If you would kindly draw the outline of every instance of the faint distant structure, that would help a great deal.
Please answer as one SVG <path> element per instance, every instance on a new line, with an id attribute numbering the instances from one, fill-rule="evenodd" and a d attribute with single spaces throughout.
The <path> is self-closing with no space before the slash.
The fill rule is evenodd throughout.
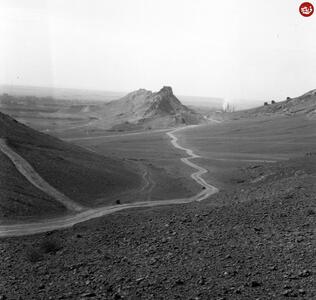
<path id="1" fill-rule="evenodd" d="M 273 99 L 271 102 L 271 104 L 275 104 L 276 103 Z"/>
<path id="2" fill-rule="evenodd" d="M 225 101 L 223 105 L 223 111 L 226 112 L 234 112 L 235 110 L 235 106 L 231 104 L 227 101 Z"/>
<path id="3" fill-rule="evenodd" d="M 268 106 L 268 102 L 264 102 L 264 106 Z"/>

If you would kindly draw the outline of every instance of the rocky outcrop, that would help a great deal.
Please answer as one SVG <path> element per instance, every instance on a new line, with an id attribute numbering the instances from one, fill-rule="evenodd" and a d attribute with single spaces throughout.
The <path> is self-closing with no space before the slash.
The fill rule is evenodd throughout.
<path id="1" fill-rule="evenodd" d="M 189 111 L 189 109 L 185 106 L 181 104 L 181 103 L 174 95 L 171 87 L 164 87 L 158 92 L 153 94 L 152 104 L 150 108 L 146 114 L 154 113 L 155 114 L 167 114 L 174 115 L 178 112 L 181 112 L 181 110 Z"/>
<path id="2" fill-rule="evenodd" d="M 247 117 L 255 117 L 263 115 L 273 115 L 275 114 L 291 116 L 298 115 L 304 115 L 310 119 L 316 119 L 316 90 L 312 90 L 300 96 L 295 98 L 287 97 L 286 100 L 278 102 L 273 101 L 269 105 L 267 101 L 263 106 L 235 113 L 236 116 Z"/>
<path id="3" fill-rule="evenodd" d="M 163 128 L 180 125 L 186 125 L 199 124 L 205 122 L 205 118 L 200 114 L 182 104 L 178 98 L 174 94 L 172 88 L 168 86 L 164 86 L 160 91 L 154 93 L 144 89 L 140 89 L 130 93 L 121 99 L 113 101 L 107 104 L 103 117 L 109 123 L 116 129 L 123 130 L 146 128 Z"/>

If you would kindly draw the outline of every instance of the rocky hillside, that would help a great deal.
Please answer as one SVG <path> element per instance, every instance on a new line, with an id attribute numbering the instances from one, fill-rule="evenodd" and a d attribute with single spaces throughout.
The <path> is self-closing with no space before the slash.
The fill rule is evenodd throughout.
<path id="1" fill-rule="evenodd" d="M 177 206 L 169 206 L 122 212 L 77 225 L 71 229 L 26 237 L 0 239 L 0 278 L 0 294 L 3 299 L 182 299 L 187 300 L 222 299 L 262 299 L 316 299 L 315 243 L 314 232 L 316 217 L 315 198 L 316 194 L 315 179 L 315 156 L 307 156 L 300 159 L 273 165 L 253 164 L 240 170 L 243 182 L 231 192 L 221 192 L 206 201 Z M 261 181 L 253 180 L 265 176 Z"/>
<path id="2" fill-rule="evenodd" d="M 153 92 L 143 89 L 138 90 L 130 93 L 124 97 L 118 100 L 112 101 L 106 104 L 99 118 L 102 123 L 107 126 L 112 125 L 113 129 L 125 130 L 132 129 L 142 129 L 161 128 L 180 125 L 184 125 L 199 124 L 205 122 L 204 117 L 200 114 L 183 105 L 174 94 L 171 87 L 164 87 L 158 92 Z"/>
<path id="3" fill-rule="evenodd" d="M 297 115 L 305 115 L 311 119 L 316 119 L 316 90 L 313 90 L 306 93 L 301 96 L 294 98 L 287 97 L 286 101 L 276 102 L 273 101 L 262 106 L 257 108 L 242 111 L 235 114 L 241 116 L 241 117 L 254 116 L 266 115 L 273 114 L 281 114 L 290 116 Z"/>

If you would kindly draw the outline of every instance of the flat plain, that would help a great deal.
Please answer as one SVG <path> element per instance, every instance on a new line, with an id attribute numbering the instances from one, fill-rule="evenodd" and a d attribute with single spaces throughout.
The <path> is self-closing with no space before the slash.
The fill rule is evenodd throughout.
<path id="1" fill-rule="evenodd" d="M 185 146 L 189 146 L 202 157 L 195 160 L 209 170 L 205 176 L 208 180 L 221 188 L 226 189 L 235 184 L 239 181 L 238 169 L 250 165 L 260 164 L 264 163 L 268 165 L 277 162 L 303 156 L 307 153 L 315 152 L 316 148 L 316 124 L 315 120 L 310 120 L 303 116 L 288 117 L 284 116 L 270 116 L 259 119 L 234 120 L 229 122 L 217 123 L 189 129 L 178 133 L 180 143 Z"/>
<path id="2" fill-rule="evenodd" d="M 159 131 L 149 131 L 137 133 L 121 133 L 97 137 L 77 138 L 73 137 L 70 141 L 76 144 L 105 156 L 132 161 L 136 163 L 146 171 L 145 177 L 149 182 L 150 187 L 147 187 L 147 199 L 159 200 L 186 197 L 194 195 L 202 188 L 190 179 L 190 175 L 193 169 L 181 162 L 180 158 L 186 156 L 185 152 L 176 150 L 171 144 L 170 139 L 166 134 L 167 130 Z"/>

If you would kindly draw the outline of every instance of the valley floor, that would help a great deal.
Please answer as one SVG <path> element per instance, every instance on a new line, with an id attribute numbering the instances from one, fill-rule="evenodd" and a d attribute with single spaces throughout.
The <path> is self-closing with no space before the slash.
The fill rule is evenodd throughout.
<path id="1" fill-rule="evenodd" d="M 139 166 L 146 172 L 146 177 L 151 183 L 144 193 L 140 193 L 132 198 L 128 195 L 122 199 L 121 203 L 134 202 L 137 196 L 138 201 L 147 200 L 157 200 L 189 197 L 201 191 L 201 187 L 194 182 L 190 177 L 192 172 L 192 168 L 181 161 L 181 157 L 186 156 L 185 152 L 177 150 L 171 143 L 170 137 L 166 133 L 172 129 L 159 130 L 131 133 L 122 133 L 85 137 L 78 137 L 74 136 L 71 140 L 66 140 L 105 156 L 110 157 L 114 157 L 120 160 L 130 161 Z M 181 131 L 176 133 L 178 137 Z M 192 146 L 187 145 L 188 149 Z M 184 131 L 188 130 L 187 127 Z"/>

